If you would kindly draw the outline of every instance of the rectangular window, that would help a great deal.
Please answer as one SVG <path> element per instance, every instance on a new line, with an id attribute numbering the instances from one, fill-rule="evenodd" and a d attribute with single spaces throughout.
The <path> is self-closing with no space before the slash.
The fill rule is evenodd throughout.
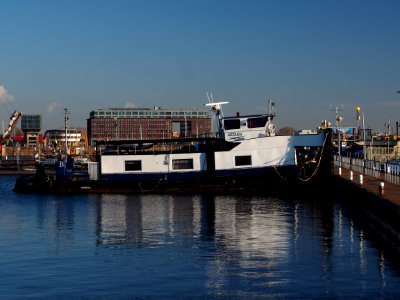
<path id="1" fill-rule="evenodd" d="M 243 166 L 250 165 L 251 167 L 252 163 L 251 156 L 235 156 L 235 166 Z"/>
<path id="2" fill-rule="evenodd" d="M 263 127 L 265 126 L 267 121 L 267 117 L 263 116 L 265 117 L 249 118 L 248 121 L 248 128 L 256 128 Z"/>
<path id="3" fill-rule="evenodd" d="M 231 119 L 227 120 L 224 120 L 224 128 L 225 130 L 240 129 L 240 119 Z"/>
<path id="4" fill-rule="evenodd" d="M 125 161 L 125 171 L 141 171 L 142 169 L 142 164 L 140 160 L 135 160 L 133 161 Z"/>
<path id="5" fill-rule="evenodd" d="M 173 159 L 172 162 L 172 167 L 174 170 L 181 169 L 193 169 L 193 159 Z"/>

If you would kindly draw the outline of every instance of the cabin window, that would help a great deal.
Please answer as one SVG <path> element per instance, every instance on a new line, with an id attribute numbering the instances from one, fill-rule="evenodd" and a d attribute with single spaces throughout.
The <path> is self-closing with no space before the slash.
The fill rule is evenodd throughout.
<path id="1" fill-rule="evenodd" d="M 224 120 L 224 128 L 225 130 L 240 129 L 240 119 L 228 119 Z"/>
<path id="2" fill-rule="evenodd" d="M 132 161 L 125 161 L 125 171 L 141 171 L 142 169 L 142 164 L 141 160 L 134 160 Z"/>
<path id="3" fill-rule="evenodd" d="M 235 156 L 235 166 L 243 166 L 250 165 L 251 167 L 252 163 L 251 156 Z"/>
<path id="4" fill-rule="evenodd" d="M 173 159 L 172 162 L 172 169 L 176 170 L 179 169 L 193 169 L 193 159 Z"/>
<path id="5" fill-rule="evenodd" d="M 265 117 L 250 118 L 247 120 L 248 128 L 252 128 L 265 127 L 267 121 L 267 117 L 263 116 Z"/>

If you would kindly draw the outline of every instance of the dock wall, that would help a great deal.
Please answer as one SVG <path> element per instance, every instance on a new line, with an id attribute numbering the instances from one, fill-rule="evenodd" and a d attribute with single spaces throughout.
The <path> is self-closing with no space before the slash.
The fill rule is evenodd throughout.
<path id="1" fill-rule="evenodd" d="M 335 174 L 332 178 L 335 196 L 339 202 L 349 209 L 351 213 L 357 218 L 361 220 L 376 232 L 379 233 L 379 237 L 389 243 L 396 250 L 400 253 L 400 206 L 397 202 L 397 199 L 393 199 L 394 192 L 394 188 L 400 191 L 400 187 L 395 186 L 391 184 L 386 184 L 384 189 L 391 189 L 389 197 L 379 195 L 379 184 L 380 180 L 376 178 L 368 176 L 364 176 L 362 185 L 355 179 L 360 175 L 356 173 L 352 175 L 354 180 L 350 180 L 350 170 L 342 168 L 340 176 L 336 167 Z"/>

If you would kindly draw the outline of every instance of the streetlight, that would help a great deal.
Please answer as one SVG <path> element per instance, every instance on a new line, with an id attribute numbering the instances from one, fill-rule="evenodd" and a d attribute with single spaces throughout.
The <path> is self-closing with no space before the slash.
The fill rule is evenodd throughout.
<path id="1" fill-rule="evenodd" d="M 385 122 L 384 125 L 388 130 L 387 145 L 387 161 L 389 161 L 389 147 L 390 137 L 391 129 L 390 118 L 389 120 L 386 124 Z"/>
<path id="2" fill-rule="evenodd" d="M 364 113 L 362 113 L 362 120 L 363 138 L 363 151 L 364 161 L 366 158 L 366 144 L 365 127 L 365 122 Z M 356 119 L 358 122 L 358 131 L 360 131 L 360 121 L 361 117 L 360 115 L 361 107 L 359 106 L 356 107 L 356 112 L 357 114 Z"/>
<path id="3" fill-rule="evenodd" d="M 339 111 L 337 106 L 336 109 L 336 126 L 338 133 L 338 147 L 339 163 L 339 167 L 341 167 L 341 142 L 340 138 L 341 132 L 340 124 L 343 120 L 344 119 L 340 116 L 339 115 L 338 111 Z"/>

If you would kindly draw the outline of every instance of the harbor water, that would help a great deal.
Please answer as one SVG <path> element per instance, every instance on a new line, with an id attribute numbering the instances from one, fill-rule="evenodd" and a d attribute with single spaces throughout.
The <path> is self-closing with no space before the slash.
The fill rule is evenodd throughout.
<path id="1" fill-rule="evenodd" d="M 23 195 L 12 192 L 15 176 L 0 176 L 0 294 L 3 299 L 34 299 L 59 298 L 63 299 L 200 298 L 236 299 L 249 298 L 333 298 L 342 297 L 395 298 L 399 296 L 400 276 L 400 256 L 360 219 L 329 196 L 292 192 L 274 196 L 228 195 L 208 196 L 200 195 L 112 195 L 108 194 L 88 195 Z"/>

